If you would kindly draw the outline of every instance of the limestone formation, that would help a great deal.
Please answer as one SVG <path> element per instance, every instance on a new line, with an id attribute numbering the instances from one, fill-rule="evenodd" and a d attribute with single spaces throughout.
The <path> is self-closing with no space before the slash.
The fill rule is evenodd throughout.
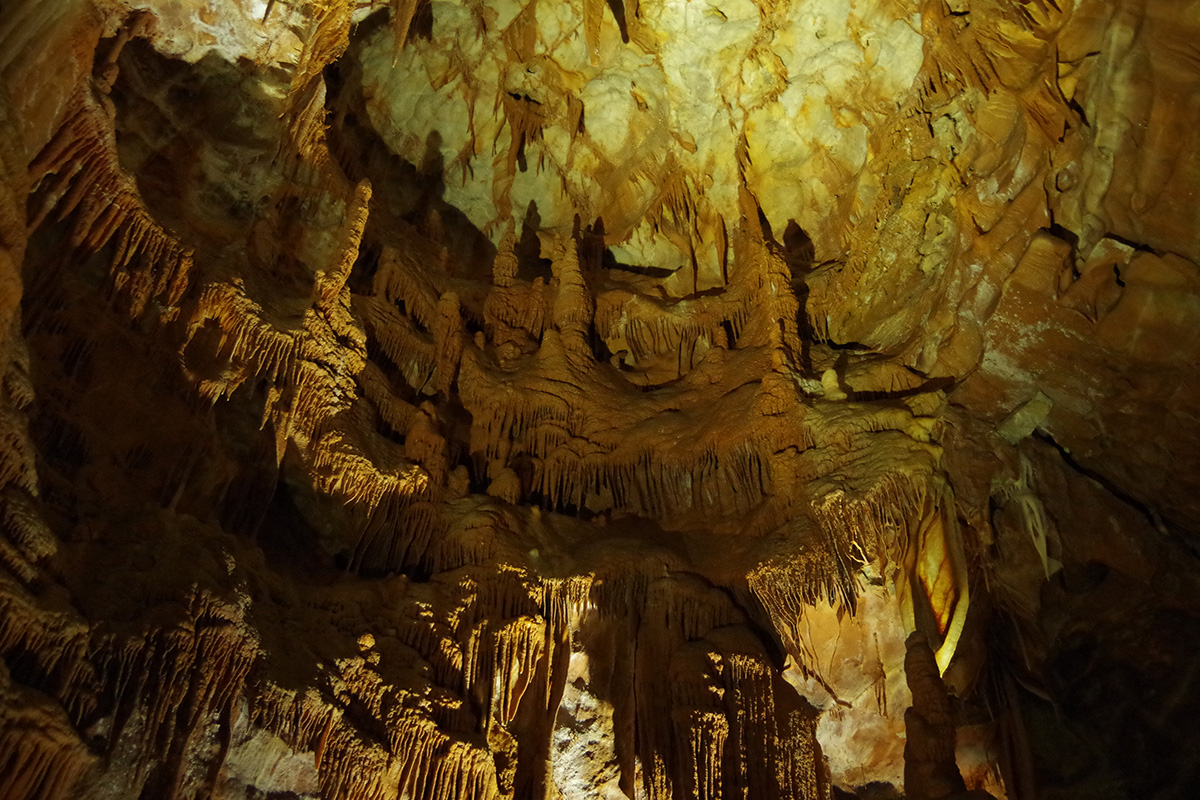
<path id="1" fill-rule="evenodd" d="M 0 0 L 0 799 L 321 798 L 336 800 L 999 798 L 1193 797 L 1200 786 L 1196 644 L 1200 639 L 1200 105 L 1200 11 L 1165 0 L 63 0 Z"/>

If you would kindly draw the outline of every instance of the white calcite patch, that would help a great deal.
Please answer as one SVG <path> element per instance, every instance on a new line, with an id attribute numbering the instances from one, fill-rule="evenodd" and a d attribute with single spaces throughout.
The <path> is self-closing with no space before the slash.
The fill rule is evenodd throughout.
<path id="1" fill-rule="evenodd" d="M 853 617 L 824 602 L 806 608 L 798 627 L 804 642 L 804 665 L 791 662 L 783 677 L 822 712 L 816 735 L 835 785 L 849 789 L 874 782 L 903 786 L 904 712 L 912 702 L 903 671 L 907 633 L 903 624 L 897 595 L 881 586 L 868 586 L 859 598 Z"/>
<path id="2" fill-rule="evenodd" d="M 285 792 L 303 798 L 314 798 L 320 795 L 320 785 L 313 754 L 306 752 L 295 752 L 279 737 L 266 731 L 248 726 L 249 713 L 243 702 L 243 709 L 234 730 L 234 738 L 225 761 L 225 790 L 229 796 L 244 796 L 247 787 L 253 787 L 262 793 Z"/>
<path id="3" fill-rule="evenodd" d="M 627 800 L 627 796 L 620 788 L 620 771 L 614 738 L 613 708 L 610 702 L 594 694 L 592 667 L 588 655 L 575 640 L 569 662 L 567 680 L 556 716 L 550 752 L 551 797 L 567 800 L 573 798 L 595 798 L 599 800 Z"/>
<path id="4" fill-rule="evenodd" d="M 780 57 L 785 87 L 776 102 L 760 104 L 750 112 L 748 143 L 751 162 L 750 179 L 762 208 L 773 228 L 782 231 L 790 218 L 815 235 L 818 253 L 840 250 L 839 242 L 819 240 L 819 232 L 837 197 L 854 191 L 855 178 L 870 158 L 869 133 L 899 109 L 921 66 L 923 57 L 919 15 L 897 20 L 888 13 L 892 5 L 827 0 L 821 3 L 796 4 L 772 38 L 771 50 Z"/>
<path id="5" fill-rule="evenodd" d="M 289 0 L 276 0 L 267 16 L 268 4 L 265 0 L 137 0 L 125 3 L 131 10 L 151 11 L 156 20 L 153 38 L 155 48 L 163 54 L 193 63 L 212 53 L 230 62 L 247 59 L 260 63 L 294 64 L 299 61 L 304 46 L 294 27 L 303 17 Z"/>

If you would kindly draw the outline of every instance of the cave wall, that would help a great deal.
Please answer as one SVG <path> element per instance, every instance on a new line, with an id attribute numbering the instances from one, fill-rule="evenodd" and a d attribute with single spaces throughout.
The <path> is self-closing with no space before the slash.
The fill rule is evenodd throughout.
<path id="1" fill-rule="evenodd" d="M 1196 680 L 1200 318 L 1196 9 L 1164 0 L 845 2 L 452 2 L 8 0 L 0 4 L 0 460 L 0 798 L 472 798 L 1191 797 L 1200 780 L 1190 720 L 1200 711 Z"/>

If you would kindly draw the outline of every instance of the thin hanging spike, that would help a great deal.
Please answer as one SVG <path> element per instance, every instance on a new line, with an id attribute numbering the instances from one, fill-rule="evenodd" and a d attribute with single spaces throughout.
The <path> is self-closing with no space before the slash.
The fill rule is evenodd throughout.
<path id="1" fill-rule="evenodd" d="M 416 12 L 419 0 L 392 0 L 393 50 L 392 66 L 395 66 L 407 41 L 413 18 Z"/>
<path id="2" fill-rule="evenodd" d="M 601 60 L 601 50 L 600 39 L 603 11 L 605 0 L 583 0 L 583 18 L 586 45 L 590 64 L 594 67 L 600 66 Z"/>

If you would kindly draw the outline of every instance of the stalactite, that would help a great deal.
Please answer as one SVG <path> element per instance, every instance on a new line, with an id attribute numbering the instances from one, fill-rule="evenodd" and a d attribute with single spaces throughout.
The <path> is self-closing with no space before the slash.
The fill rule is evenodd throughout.
<path id="1" fill-rule="evenodd" d="M 394 40 L 393 65 L 395 64 L 406 43 L 412 21 L 420 0 L 391 0 L 391 10 Z"/>
<path id="2" fill-rule="evenodd" d="M 729 720 L 722 710 L 694 710 L 683 712 L 676 710 L 677 739 L 686 743 L 684 777 L 685 791 L 699 800 L 719 800 L 723 795 L 724 774 L 722 769 L 729 732 Z"/>
<path id="3" fill-rule="evenodd" d="M 442 730 L 425 712 L 409 705 L 417 698 L 408 696 L 414 688 L 390 687 L 359 657 L 341 661 L 339 683 L 387 726 L 387 740 L 385 749 L 362 737 L 349 716 L 329 706 L 323 697 L 311 690 L 303 694 L 287 692 L 274 685 L 263 688 L 252 707 L 255 724 L 275 732 L 299 750 L 313 752 L 324 795 L 387 798 L 401 796 L 446 798 L 450 800 L 480 800 L 497 797 L 495 767 L 487 752 Z M 415 620 L 402 629 L 401 638 L 423 653 L 449 642 L 447 635 Z M 367 646 L 374 645 L 374 637 L 367 637 Z"/>
<path id="4" fill-rule="evenodd" d="M 66 615 L 41 613 L 14 587 L 5 589 L 1 616 L 0 653 L 26 652 L 39 654 L 37 662 L 26 662 L 19 683 L 45 686 L 62 707 L 22 700 L 4 706 L 33 713 L 44 704 L 49 714 L 37 720 L 36 729 L 19 735 L 23 768 L 2 770 L 9 778 L 4 797 L 61 797 L 92 760 L 71 726 L 101 706 L 115 714 L 110 737 L 115 742 L 135 707 L 144 710 L 144 722 L 139 729 L 139 771 L 144 776 L 151 763 L 167 764 L 167 775 L 183 760 L 191 733 L 221 709 L 228 709 L 242 690 L 245 677 L 257 657 L 257 646 L 233 625 L 235 613 L 217 599 L 197 591 L 176 628 L 152 632 L 144 637 L 115 634 L 101 635 Z M 9 719 L 4 726 L 9 735 L 21 731 L 21 724 Z M 12 743 L 4 746 L 5 753 L 13 753 Z M 64 708 L 69 716 L 57 721 Z M 39 740 L 42 735 L 58 743 Z"/>
<path id="5" fill-rule="evenodd" d="M 499 508 L 493 503 L 473 497 L 466 506 L 470 511 L 460 507 L 459 513 L 443 517 L 446 524 L 441 537 L 433 544 L 422 562 L 434 573 L 457 569 L 466 566 L 483 566 L 493 562 L 500 554 L 498 538 L 516 533 L 520 526 L 514 514 L 508 510 Z"/>
<path id="6" fill-rule="evenodd" d="M 525 151 L 527 146 L 539 139 L 546 121 L 537 103 L 525 97 L 515 96 L 511 93 L 505 93 L 501 98 L 505 116 L 510 132 L 510 144 L 508 150 L 506 170 L 510 178 L 519 168 L 524 170 Z"/>
<path id="7" fill-rule="evenodd" d="M 994 480 L 993 492 L 1007 501 L 1016 503 L 1020 511 L 1023 526 L 1037 552 L 1047 579 L 1061 568 L 1061 562 L 1049 555 L 1048 533 L 1052 530 L 1044 508 L 1034 489 L 1034 473 L 1032 464 L 1023 453 L 1020 458 L 1018 477 L 1012 480 Z"/>
<path id="8" fill-rule="evenodd" d="M 429 485 L 428 473 L 394 453 L 389 460 L 398 468 L 396 472 L 382 472 L 377 463 L 356 445 L 354 428 L 328 430 L 314 448 L 313 466 L 317 471 L 317 485 L 324 491 L 370 511 L 380 506 L 385 500 L 392 501 L 410 498 L 426 491 Z"/>
<path id="9" fill-rule="evenodd" d="M 14 325 L 14 329 L 8 341 L 8 346 L 10 361 L 0 381 L 9 401 L 17 410 L 25 410 L 34 402 L 35 394 L 31 373 L 30 356 L 26 342 Z"/>
<path id="10" fill-rule="evenodd" d="M 352 12 L 352 6 L 342 0 L 316 0 L 304 21 L 311 27 L 303 39 L 303 49 L 299 57 L 290 83 L 288 101 L 290 116 L 294 116 L 311 101 L 316 86 L 325 67 L 337 59 L 349 44 Z"/>
<path id="11" fill-rule="evenodd" d="M 358 183 L 346 208 L 346 221 L 340 232 L 341 241 L 336 250 L 341 254 L 337 262 L 318 274 L 316 285 L 318 300 L 323 304 L 330 304 L 342 291 L 359 254 L 359 250 L 368 215 L 369 204 L 372 193 L 371 183 L 364 179 Z"/>
<path id="12" fill-rule="evenodd" d="M 353 376 L 363 370 L 365 350 L 346 349 L 343 343 L 361 340 L 361 333 L 349 320 L 349 309 L 338 305 L 325 314 L 311 308 L 306 310 L 297 327 L 292 319 L 290 328 L 278 328 L 267 320 L 267 312 L 233 284 L 213 283 L 206 285 L 187 330 L 190 340 L 208 325 L 215 324 L 221 340 L 217 350 L 227 362 L 214 372 L 210 364 L 198 371 L 187 363 L 185 346 L 184 368 L 197 383 L 198 392 L 212 401 L 231 393 L 251 375 L 264 377 L 271 387 L 263 421 L 270 420 L 275 428 L 278 458 L 293 437 L 305 443 L 317 439 L 330 448 L 328 452 L 320 447 L 310 457 L 325 491 L 346 492 L 346 501 L 375 507 L 385 494 L 396 492 L 396 480 L 376 480 L 365 486 L 348 477 L 378 476 L 378 472 L 346 446 L 348 429 L 326 429 L 330 420 L 349 409 L 356 394 Z M 340 352 L 347 371 L 333 374 L 322 366 L 331 354 Z M 399 481 L 407 487 L 423 486 L 423 479 L 412 475 Z M 362 428 L 368 425 L 359 416 L 343 417 Z"/>
<path id="13" fill-rule="evenodd" d="M 211 283 L 204 287 L 188 329 L 184 351 L 198 332 L 211 322 L 216 324 L 221 336 L 220 346 L 215 349 L 227 360 L 226 371 L 214 378 L 192 369 L 185 362 L 184 366 L 199 384 L 199 393 L 214 401 L 221 396 L 232 394 L 250 374 L 263 376 L 273 383 L 292 383 L 297 376 L 297 351 L 300 346 L 294 333 L 274 327 L 266 321 L 264 309 L 248 297 L 240 287 L 224 283 Z"/>
<path id="14" fill-rule="evenodd" d="M 644 361 L 652 356 L 678 351 L 684 343 L 702 339 L 712 343 L 723 342 L 727 347 L 733 344 L 726 341 L 725 326 L 730 323 L 737 335 L 754 299 L 750 294 L 731 291 L 719 296 L 700 296 L 672 302 L 665 302 L 623 290 L 610 290 L 600 295 L 596 302 L 596 328 L 603 338 L 628 344 L 632 355 L 638 361 Z"/>
<path id="15" fill-rule="evenodd" d="M 29 493 L 17 487 L 9 487 L 0 491 L 0 519 L 3 523 L 4 538 L 0 538 L 0 560 L 22 580 L 28 583 L 36 577 L 37 572 L 34 565 L 55 553 L 57 549 L 57 541 L 47 525 Z"/>
<path id="16" fill-rule="evenodd" d="M 435 347 L 436 379 L 437 390 L 448 396 L 451 391 L 458 373 L 458 367 L 464 345 L 465 331 L 458 296 L 452 292 L 447 292 L 441 296 L 438 302 L 433 328 Z"/>
<path id="17" fill-rule="evenodd" d="M 406 457 L 421 465 L 429 476 L 430 483 L 435 486 L 441 486 L 445 483 L 448 471 L 448 457 L 446 440 L 437 429 L 432 408 L 426 403 L 414 417 L 406 433 L 404 448 Z"/>
<path id="18" fill-rule="evenodd" d="M 435 345 L 430 336 L 417 330 L 410 318 L 400 312 L 390 303 L 380 298 L 355 296 L 354 307 L 362 316 L 375 342 L 386 356 L 399 370 L 413 389 L 419 390 L 429 384 L 437 366 Z"/>
<path id="19" fill-rule="evenodd" d="M 75 785 L 84 772 L 93 764 L 94 758 L 59 708 L 47 700 L 11 683 L 7 668 L 0 666 L 0 727 L 4 730 L 0 737 L 0 798 L 7 800 L 66 800 L 74 795 Z"/>
<path id="20" fill-rule="evenodd" d="M 545 655 L 546 630 L 544 622 L 540 619 L 521 618 L 507 624 L 492 635 L 491 651 L 495 654 L 492 679 L 492 715 L 502 725 L 508 725 L 516 716 L 518 707 L 536 671 L 537 664 Z"/>
<path id="21" fill-rule="evenodd" d="M 934 482 L 927 464 L 923 470 L 915 469 L 908 473 L 886 472 L 878 477 L 878 483 L 850 494 L 839 488 L 825 495 L 814 508 L 823 526 L 834 538 L 834 551 L 839 559 L 861 563 L 883 556 L 896 564 L 902 561 L 906 543 L 909 520 L 922 508 Z"/>
<path id="22" fill-rule="evenodd" d="M 32 655 L 31 676 L 14 676 L 19 682 L 27 683 L 45 675 L 47 684 L 66 686 L 70 692 L 77 690 L 79 684 L 84 683 L 82 661 L 88 646 L 86 623 L 75 614 L 61 611 L 46 611 L 39 608 L 34 597 L 5 574 L 0 573 L 0 653 L 26 652 Z M 68 699 L 67 706 L 79 705 L 74 701 Z"/>
<path id="23" fill-rule="evenodd" d="M 416 407 L 398 397 L 391 383 L 381 369 L 372 362 L 368 360 L 357 377 L 357 383 L 366 398 L 374 404 L 381 418 L 394 432 L 401 433 L 407 431 L 412 423 L 413 416 L 416 412 Z"/>
<path id="24" fill-rule="evenodd" d="M 34 458 L 35 454 L 34 447 L 29 439 L 25 415 L 6 398 L 0 397 L 0 487 L 15 486 L 30 494 L 37 494 L 37 481 Z"/>
<path id="25" fill-rule="evenodd" d="M 963 630 L 970 600 L 966 559 L 952 491 L 945 487 L 927 499 L 918 523 L 914 525 L 915 535 L 909 538 L 905 564 L 906 573 L 901 583 L 902 605 L 906 625 L 910 631 L 919 629 L 914 607 L 915 593 L 921 592 L 924 598 L 918 602 L 932 610 L 936 629 L 926 632 L 929 637 L 937 637 L 932 643 L 936 646 L 935 659 L 941 674 L 946 670 L 955 652 Z"/>
<path id="26" fill-rule="evenodd" d="M 373 293 L 394 302 L 399 301 L 403 303 L 407 314 L 418 324 L 427 329 L 431 326 L 436 314 L 436 304 L 442 293 L 431 275 L 414 261 L 414 255 L 406 251 L 385 247 L 379 261 L 373 284 Z"/>
<path id="27" fill-rule="evenodd" d="M 112 698 L 119 718 L 127 719 L 133 706 L 145 709 L 145 721 L 140 731 L 142 762 L 138 771 L 145 771 L 153 761 L 174 759 L 177 767 L 187 748 L 187 743 L 197 727 L 219 709 L 228 708 L 241 692 L 246 677 L 257 656 L 256 643 L 237 632 L 229 610 L 221 601 L 197 591 L 181 627 L 158 631 L 143 639 L 115 637 L 97 642 L 95 660 L 120 662 L 121 670 L 102 670 L 110 679 L 105 693 Z M 115 723 L 109 738 L 115 742 L 123 727 Z"/>
<path id="28" fill-rule="evenodd" d="M 800 650 L 801 633 L 798 624 L 807 606 L 820 602 L 843 603 L 850 590 L 841 582 L 836 563 L 830 553 L 814 547 L 800 551 L 791 557 L 776 557 L 762 562 L 748 575 L 748 583 L 751 590 L 767 610 L 785 643 L 789 643 L 789 650 Z"/>
<path id="29" fill-rule="evenodd" d="M 623 212 L 633 185 L 646 228 L 678 249 L 693 275 L 609 268 L 599 216 L 580 213 L 583 245 L 556 220 L 518 245 L 511 187 L 536 147 L 541 171 L 560 142 L 599 147 L 599 126 L 586 130 L 579 85 L 566 86 L 559 106 L 523 94 L 543 44 L 533 4 L 502 35 L 529 71 L 506 75 L 498 100 L 491 197 L 504 231 L 487 279 L 486 234 L 458 241 L 477 213 L 452 214 L 444 207 L 410 209 L 409 164 L 379 177 L 374 153 L 355 160 L 351 112 L 364 122 L 352 84 L 376 57 L 366 44 L 357 65 L 329 69 L 349 43 L 352 22 L 375 8 L 325 0 L 288 10 L 303 49 L 296 64 L 272 63 L 291 78 L 277 150 L 253 161 L 275 180 L 251 247 L 205 252 L 202 275 L 192 275 L 192 254 L 149 214 L 119 163 L 101 92 L 113 59 L 36 162 L 31 224 L 71 220 L 72 262 L 113 245 L 113 283 L 134 309 L 169 319 L 186 300 L 186 325 L 163 327 L 196 396 L 215 404 L 247 385 L 275 439 L 272 515 L 253 543 L 213 531 L 231 573 L 253 573 L 223 602 L 196 587 L 177 617 L 120 633 L 90 628 L 72 613 L 40 613 L 27 591 L 58 544 L 38 509 L 35 454 L 19 412 L 35 398 L 27 364 L 6 372 L 0 406 L 0 559 L 12 574 L 0 590 L 0 655 L 29 651 L 16 681 L 45 688 L 67 711 L 62 748 L 0 740 L 0 763 L 29 763 L 0 797 L 63 794 L 87 760 L 74 751 L 85 715 L 111 712 L 110 745 L 138 756 L 144 795 L 179 789 L 184 759 L 245 704 L 248 730 L 275 734 L 296 754 L 310 754 L 324 797 L 492 798 L 546 792 L 543 739 L 566 692 L 566 664 L 595 657 L 594 700 L 612 703 L 622 789 L 651 797 L 822 798 L 814 716 L 781 684 L 773 637 L 794 657 L 804 649 L 804 609 L 826 599 L 853 613 L 865 564 L 930 597 L 943 639 L 936 661 L 944 670 L 967 613 L 965 558 L 940 453 L 931 386 L 896 349 L 824 345 L 837 326 L 815 318 L 801 335 L 810 265 L 770 240 L 763 187 L 752 187 L 749 128 L 736 135 L 741 220 L 718 213 L 714 190 L 677 154 L 647 156 L 671 135 L 657 110 L 630 121 L 630 164 L 605 163 L 598 194 Z M 986 87 L 997 73 L 973 71 L 984 33 L 946 47 L 945 63 L 921 88 L 926 104 L 945 103 L 956 81 Z M 195 459 L 208 483 L 239 454 L 243 406 L 235 401 L 204 420 L 215 444 Z M 261 560 L 299 548 L 304 535 L 317 540 L 312 584 L 292 598 L 278 585 L 293 578 L 286 559 L 260 570 Z M 390 0 L 394 74 L 427 46 L 408 49 L 418 0 Z M 1013 492 L 1047 569 L 1046 518 L 1023 473 Z M 582 42 L 594 67 L 608 41 L 601 0 L 582 0 Z M 58 436 L 88 463 L 79 491 L 110 467 L 107 454 L 64 425 Z M 655 44 L 635 4 L 610 3 L 623 37 Z M 877 192 L 879 208 L 903 199 L 865 172 L 855 204 Z M 275 626 L 296 637 L 294 666 L 273 661 Z M 530 256 L 549 257 L 553 278 L 522 279 Z M 606 243 L 643 247 L 625 219 Z M 862 384 L 862 349 L 889 361 Z M 370 106 L 370 125 L 386 140 L 387 115 Z M 89 531 L 81 525 L 69 556 L 87 553 Z M 351 140 L 332 158 L 325 128 Z M 763 7 L 760 37 L 783 17 Z M 472 142 L 458 162 L 467 171 L 482 143 Z M 715 271 L 699 250 L 713 245 L 722 274 Z M 861 396 L 877 390 L 897 394 L 882 403 Z M 493 19 L 472 6 L 480 30 Z"/>
<path id="30" fill-rule="evenodd" d="M 153 299 L 161 305 L 159 313 L 169 318 L 184 294 L 192 267 L 193 253 L 151 216 L 141 201 L 135 182 L 120 169 L 111 121 L 88 88 L 76 92 L 71 113 L 29 168 L 35 179 L 29 229 L 37 229 L 52 211 L 60 222 L 71 219 L 70 245 L 82 256 L 92 255 L 115 239 L 117 243 L 110 269 L 114 288 L 129 299 L 130 314 L 140 317 Z"/>
<path id="31" fill-rule="evenodd" d="M 585 43 L 590 63 L 594 67 L 601 66 L 601 44 L 600 39 L 604 5 L 603 0 L 582 0 L 582 11 Z"/>

